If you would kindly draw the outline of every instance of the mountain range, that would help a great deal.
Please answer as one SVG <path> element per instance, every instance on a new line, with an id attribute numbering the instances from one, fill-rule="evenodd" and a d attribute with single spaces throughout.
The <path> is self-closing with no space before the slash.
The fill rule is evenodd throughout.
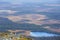
<path id="1" fill-rule="evenodd" d="M 49 30 L 42 28 L 44 27 L 48 24 L 44 25 L 41 25 L 43 26 L 32 24 L 22 23 L 20 24 L 13 22 L 7 18 L 0 17 L 0 30 L 1 32 L 9 30 L 25 30 L 36 31 L 43 32 L 54 33 L 59 34 L 60 32 L 56 32 Z M 59 28 L 60 26 L 60 24 L 54 24 L 52 25 L 48 25 L 51 26 L 53 28 Z M 56 27 L 57 26 L 59 27 Z"/>

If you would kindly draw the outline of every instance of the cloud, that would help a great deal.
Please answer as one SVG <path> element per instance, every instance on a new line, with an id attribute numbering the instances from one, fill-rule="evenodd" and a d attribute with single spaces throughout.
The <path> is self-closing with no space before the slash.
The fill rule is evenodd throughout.
<path id="1" fill-rule="evenodd" d="M 18 11 L 8 10 L 0 10 L 0 14 L 6 14 L 3 12 L 6 12 L 8 14 L 14 14 Z"/>
<path id="2" fill-rule="evenodd" d="M 47 29 L 51 27 L 49 26 L 46 26 L 44 27 L 43 28 Z"/>
<path id="3" fill-rule="evenodd" d="M 24 14 L 22 15 L 13 16 L 9 16 L 5 17 L 7 18 L 13 21 L 13 22 L 22 23 L 26 23 L 39 25 L 48 24 L 60 24 L 60 20 L 50 19 L 49 21 L 49 17 L 45 16 L 47 15 L 35 14 Z"/>
<path id="4" fill-rule="evenodd" d="M 34 10 L 37 12 L 49 12 L 54 8 L 39 8 Z"/>
<path id="5" fill-rule="evenodd" d="M 45 4 L 45 6 L 60 6 L 60 4 Z"/>
<path id="6" fill-rule="evenodd" d="M 24 14 L 24 15 L 12 16 L 8 16 L 9 19 L 15 21 L 18 20 L 16 21 L 24 19 L 29 20 L 33 20 L 31 21 L 36 20 L 43 20 L 47 18 L 45 15 L 35 14 Z M 14 19 L 15 19 L 16 20 L 14 20 Z"/>
<path id="7" fill-rule="evenodd" d="M 47 20 L 41 21 L 43 25 L 44 24 L 60 24 L 60 20 L 50 19 L 51 20 Z"/>
<path id="8" fill-rule="evenodd" d="M 52 28 L 49 26 L 44 26 L 46 27 L 42 27 L 44 28 L 51 31 L 56 32 L 60 33 L 58 32 L 60 32 L 60 27 L 59 29 L 53 28 Z"/>
<path id="9" fill-rule="evenodd" d="M 35 14 L 24 14 L 24 15 L 12 16 L 8 16 L 6 17 L 14 22 L 17 22 L 23 20 L 30 20 L 27 22 L 26 23 L 36 24 L 39 24 L 43 22 L 41 20 L 49 19 L 45 16 L 47 15 Z M 40 23 L 40 21 L 41 21 L 41 22 Z"/>

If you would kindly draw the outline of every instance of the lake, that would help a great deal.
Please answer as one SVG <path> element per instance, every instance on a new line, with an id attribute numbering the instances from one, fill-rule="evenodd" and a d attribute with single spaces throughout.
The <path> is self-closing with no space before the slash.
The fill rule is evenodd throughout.
<path id="1" fill-rule="evenodd" d="M 44 32 L 30 32 L 30 36 L 35 37 L 49 37 L 56 36 L 60 36 L 60 35 L 50 33 Z"/>

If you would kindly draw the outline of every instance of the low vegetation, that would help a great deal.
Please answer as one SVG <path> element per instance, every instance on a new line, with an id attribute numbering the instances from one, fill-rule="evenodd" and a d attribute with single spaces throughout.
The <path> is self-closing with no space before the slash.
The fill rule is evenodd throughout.
<path id="1" fill-rule="evenodd" d="M 2 37 L 2 40 L 32 40 L 32 38 L 29 38 L 25 36 L 20 34 L 19 38 L 18 36 L 17 38 L 15 35 L 8 33 L 3 32 L 1 33 L 0 34 L 0 40 L 1 40 Z M 11 37 L 11 35 L 12 35 L 12 36 Z"/>

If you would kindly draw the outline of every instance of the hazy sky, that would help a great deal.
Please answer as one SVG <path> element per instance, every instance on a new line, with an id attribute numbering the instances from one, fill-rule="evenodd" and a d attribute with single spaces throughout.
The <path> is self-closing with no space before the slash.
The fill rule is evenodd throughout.
<path id="1" fill-rule="evenodd" d="M 59 2 L 59 0 L 0 0 L 0 1 L 4 1 L 13 3 L 17 3 L 28 2 L 39 2 L 43 3 L 46 2 L 44 3 L 55 2 Z"/>

